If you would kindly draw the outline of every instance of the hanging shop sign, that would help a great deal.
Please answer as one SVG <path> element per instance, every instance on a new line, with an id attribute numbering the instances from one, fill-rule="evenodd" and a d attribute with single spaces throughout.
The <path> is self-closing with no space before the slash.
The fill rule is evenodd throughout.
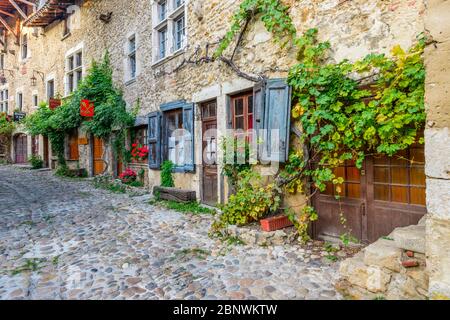
<path id="1" fill-rule="evenodd" d="M 61 100 L 59 99 L 50 98 L 49 101 L 49 109 L 54 110 L 60 106 L 61 106 Z"/>
<path id="2" fill-rule="evenodd" d="M 26 117 L 26 113 L 22 112 L 14 112 L 13 116 L 14 122 L 19 122 L 25 118 Z"/>

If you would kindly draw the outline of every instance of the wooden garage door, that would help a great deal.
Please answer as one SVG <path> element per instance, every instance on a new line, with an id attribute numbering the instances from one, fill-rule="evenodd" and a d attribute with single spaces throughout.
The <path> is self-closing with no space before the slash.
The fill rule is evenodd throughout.
<path id="1" fill-rule="evenodd" d="M 424 160 L 424 146 L 417 144 L 393 157 L 378 156 L 368 157 L 363 165 L 362 170 L 358 170 L 353 162 L 348 162 L 342 167 L 336 169 L 335 174 L 346 179 L 344 185 L 340 186 L 342 199 L 338 202 L 335 198 L 337 188 L 329 183 L 326 191 L 314 197 L 313 203 L 319 214 L 319 221 L 315 223 L 313 230 L 315 237 L 322 238 L 327 236 L 338 237 L 349 230 L 354 237 L 364 242 L 372 242 L 388 234 L 398 227 L 416 224 L 426 213 Z M 341 217 L 346 217 L 346 229 L 341 222 Z"/>

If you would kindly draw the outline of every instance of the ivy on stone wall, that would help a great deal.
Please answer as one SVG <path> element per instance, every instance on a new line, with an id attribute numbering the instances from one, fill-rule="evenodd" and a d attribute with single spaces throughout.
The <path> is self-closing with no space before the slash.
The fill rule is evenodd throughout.
<path id="1" fill-rule="evenodd" d="M 95 136 L 104 139 L 108 139 L 113 132 L 117 132 L 113 144 L 121 153 L 124 149 L 125 141 L 125 136 L 124 131 L 134 124 L 135 114 L 127 111 L 125 102 L 121 91 L 114 86 L 112 75 L 112 70 L 108 53 L 106 53 L 101 63 L 93 62 L 87 74 L 72 95 L 64 100 L 62 106 L 54 110 L 50 110 L 47 105 L 43 105 L 34 113 L 26 118 L 25 124 L 29 132 L 33 135 L 40 135 L 48 136 L 52 144 L 53 150 L 56 154 L 61 165 L 65 165 L 64 150 L 64 143 L 66 134 L 72 130 L 82 126 L 88 133 L 92 133 Z M 85 121 L 80 115 L 80 104 L 82 99 L 87 99 L 94 102 L 95 106 L 95 116 L 89 121 Z"/>
<path id="2" fill-rule="evenodd" d="M 324 191 L 328 183 L 334 184 L 338 200 L 342 191 L 343 178 L 336 175 L 334 169 L 349 161 L 355 161 L 359 169 L 368 154 L 381 154 L 391 156 L 417 142 L 424 143 L 418 136 L 425 124 L 424 91 L 425 69 L 422 56 L 425 45 L 425 38 L 419 38 L 416 44 L 406 52 L 399 46 L 393 48 L 391 57 L 381 54 L 370 54 L 354 63 L 347 60 L 336 63 L 331 62 L 328 55 L 330 43 L 317 41 L 318 29 L 310 29 L 298 38 L 286 8 L 277 0 L 245 0 L 233 18 L 231 28 L 222 42 L 216 54 L 221 54 L 229 46 L 244 22 L 260 12 L 266 27 L 278 37 L 290 35 L 298 51 L 298 63 L 290 68 L 288 82 L 293 88 L 292 127 L 301 128 L 301 134 L 291 137 L 305 147 L 301 149 L 292 148 L 288 162 L 275 178 L 274 182 L 258 187 L 261 193 L 269 195 L 269 199 L 255 199 L 254 182 L 261 179 L 251 169 L 240 174 L 236 193 L 222 209 L 223 215 L 213 224 L 212 233 L 220 232 L 228 224 L 241 224 L 253 221 L 281 207 L 284 192 L 306 194 L 305 205 L 299 214 L 294 214 L 292 208 L 285 208 L 286 213 L 295 225 L 302 240 L 308 240 L 308 225 L 319 218 L 309 201 L 316 192 Z"/>

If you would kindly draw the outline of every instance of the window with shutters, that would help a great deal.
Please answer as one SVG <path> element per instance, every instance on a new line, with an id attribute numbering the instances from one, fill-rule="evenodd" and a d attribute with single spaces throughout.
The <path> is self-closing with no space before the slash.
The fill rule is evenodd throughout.
<path id="1" fill-rule="evenodd" d="M 148 141 L 149 151 L 149 166 L 153 169 L 159 169 L 161 163 L 166 160 L 172 161 L 175 165 L 175 171 L 191 172 L 195 170 L 194 161 L 194 105 L 182 102 L 175 102 L 161 106 L 162 112 L 155 112 L 149 115 Z"/>
<path id="2" fill-rule="evenodd" d="M 291 89 L 287 84 L 285 79 L 271 79 L 255 85 L 252 93 L 246 93 L 231 97 L 228 115 L 229 119 L 229 128 L 236 130 L 244 130 L 251 141 L 257 141 L 258 153 L 258 158 L 263 164 L 273 162 L 284 162 L 288 159 L 289 145 L 290 121 L 291 93 Z M 251 135 L 256 134 L 256 137 Z"/>

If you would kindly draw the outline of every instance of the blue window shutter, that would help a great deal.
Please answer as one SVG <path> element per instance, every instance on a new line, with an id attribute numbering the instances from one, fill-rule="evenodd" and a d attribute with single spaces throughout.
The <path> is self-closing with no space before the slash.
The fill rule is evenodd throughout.
<path id="1" fill-rule="evenodd" d="M 184 144 L 185 157 L 184 162 L 185 162 L 184 167 L 185 172 L 195 172 L 194 152 L 195 154 L 194 143 L 194 138 L 195 134 L 194 129 L 194 108 L 195 110 L 194 104 L 190 103 L 183 106 L 183 127 L 187 132 L 184 138 L 185 139 Z"/>
<path id="2" fill-rule="evenodd" d="M 266 129 L 263 140 L 263 151 L 261 155 L 261 160 L 264 162 L 279 162 L 283 163 L 287 161 L 289 150 L 290 114 L 291 108 L 291 89 L 284 79 L 272 79 L 267 81 L 265 89 L 265 101 L 264 124 L 264 129 Z M 277 137 L 272 130 L 279 130 Z"/>
<path id="3" fill-rule="evenodd" d="M 162 117 L 161 112 L 151 112 L 148 117 L 148 140 L 149 156 L 148 154 L 149 168 L 152 169 L 160 169 L 161 163 L 162 152 L 161 151 L 161 119 Z"/>
<path id="4" fill-rule="evenodd" d="M 266 84 L 264 80 L 254 86 L 253 92 L 254 100 L 253 98 L 254 103 L 253 110 L 254 114 L 253 121 L 253 127 L 255 131 L 256 135 L 252 139 L 256 139 L 258 160 L 261 160 L 261 156 L 263 149 L 263 144 L 258 143 L 264 139 L 261 131 L 264 127 L 264 121 L 265 99 L 265 88 Z"/>

